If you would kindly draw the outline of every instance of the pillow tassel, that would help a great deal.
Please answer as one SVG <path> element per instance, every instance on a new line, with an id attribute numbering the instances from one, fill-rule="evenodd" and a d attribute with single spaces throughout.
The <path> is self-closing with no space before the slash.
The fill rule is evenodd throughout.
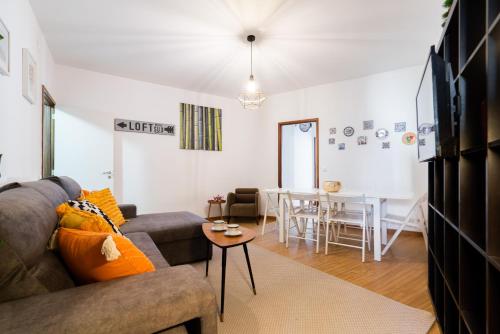
<path id="1" fill-rule="evenodd" d="M 106 258 L 107 261 L 113 261 L 118 259 L 121 255 L 120 251 L 117 248 L 112 236 L 108 235 L 104 241 L 102 245 L 101 252 Z"/>

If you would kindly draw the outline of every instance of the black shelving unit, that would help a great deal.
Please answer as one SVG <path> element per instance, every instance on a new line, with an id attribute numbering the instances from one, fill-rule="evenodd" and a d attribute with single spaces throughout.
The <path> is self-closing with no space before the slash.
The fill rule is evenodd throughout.
<path id="1" fill-rule="evenodd" d="M 456 0 L 452 6 L 438 48 L 438 54 L 451 64 L 458 90 L 460 115 L 455 130 L 459 151 L 457 157 L 444 159 L 438 158 L 428 163 L 429 206 L 428 211 L 429 260 L 428 285 L 439 326 L 444 333 L 500 333 L 500 0 Z"/>

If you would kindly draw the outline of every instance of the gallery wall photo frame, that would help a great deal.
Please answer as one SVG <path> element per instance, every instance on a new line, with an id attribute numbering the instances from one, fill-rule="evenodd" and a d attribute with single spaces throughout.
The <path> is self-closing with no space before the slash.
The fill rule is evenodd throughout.
<path id="1" fill-rule="evenodd" d="M 10 32 L 7 27 L 4 23 L 0 17 L 0 75 L 9 76 L 10 74 L 10 36 Z"/>
<path id="2" fill-rule="evenodd" d="M 37 65 L 33 57 L 28 49 L 22 48 L 22 92 L 24 97 L 32 104 L 36 103 L 37 91 Z"/>

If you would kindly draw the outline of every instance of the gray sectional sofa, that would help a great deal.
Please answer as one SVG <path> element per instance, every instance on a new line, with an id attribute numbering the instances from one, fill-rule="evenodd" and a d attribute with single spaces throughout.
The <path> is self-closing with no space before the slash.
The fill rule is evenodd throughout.
<path id="1" fill-rule="evenodd" d="M 213 289 L 193 267 L 184 264 L 205 259 L 207 246 L 200 226 L 206 220 L 187 212 L 164 213 L 137 216 L 134 205 L 120 206 L 128 221 L 121 229 L 129 239 L 149 257 L 157 271 L 109 281 L 78 286 L 73 279 L 56 252 L 47 249 L 47 243 L 58 221 L 55 209 L 59 204 L 79 196 L 81 187 L 69 177 L 54 177 L 43 180 L 0 187 L 0 333 L 211 333 L 217 333 L 217 306 Z"/>

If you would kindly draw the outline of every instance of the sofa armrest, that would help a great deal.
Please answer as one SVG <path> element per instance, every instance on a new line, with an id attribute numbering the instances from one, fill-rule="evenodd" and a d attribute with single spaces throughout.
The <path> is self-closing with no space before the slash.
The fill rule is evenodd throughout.
<path id="1" fill-rule="evenodd" d="M 188 265 L 179 266 L 159 269 L 155 272 L 132 276 L 105 282 L 101 282 L 41 295 L 34 296 L 0 304 L 0 333 L 94 333 L 150 333 L 157 332 L 194 319 L 200 319 L 199 325 L 202 333 L 217 333 L 217 306 L 214 291 L 195 269 Z"/>
<path id="2" fill-rule="evenodd" d="M 228 216 L 230 216 L 230 207 L 234 204 L 236 200 L 236 196 L 235 193 L 231 192 L 229 192 L 226 199 L 225 214 L 223 215 Z"/>
<path id="3" fill-rule="evenodd" d="M 121 212 L 125 219 L 137 218 L 137 209 L 136 205 L 132 204 L 119 204 L 118 206 Z"/>

